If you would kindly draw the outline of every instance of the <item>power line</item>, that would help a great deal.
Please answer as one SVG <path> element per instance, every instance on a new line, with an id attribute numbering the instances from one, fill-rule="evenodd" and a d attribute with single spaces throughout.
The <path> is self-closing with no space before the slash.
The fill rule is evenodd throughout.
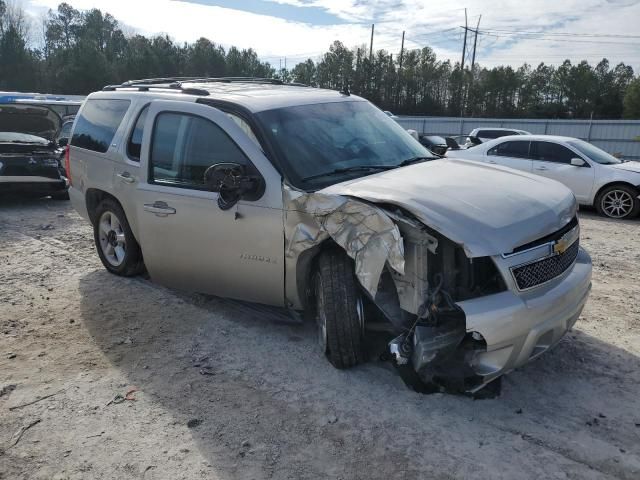
<path id="1" fill-rule="evenodd" d="M 545 41 L 552 42 L 573 43 L 594 44 L 598 44 L 621 45 L 639 47 L 640 43 L 620 42 L 596 40 L 572 40 L 557 38 L 529 37 L 531 36 L 517 34 L 495 33 L 484 30 L 478 32 L 483 35 L 492 36 L 498 38 L 504 38 L 507 36 L 525 39 L 531 41 Z"/>
<path id="2" fill-rule="evenodd" d="M 531 35 L 558 36 L 566 36 L 602 38 L 621 38 L 640 39 L 640 35 L 605 34 L 580 33 L 564 32 L 552 32 L 538 31 L 536 32 L 530 31 L 510 30 L 495 28 L 486 27 L 484 31 L 498 32 L 506 34 Z"/>

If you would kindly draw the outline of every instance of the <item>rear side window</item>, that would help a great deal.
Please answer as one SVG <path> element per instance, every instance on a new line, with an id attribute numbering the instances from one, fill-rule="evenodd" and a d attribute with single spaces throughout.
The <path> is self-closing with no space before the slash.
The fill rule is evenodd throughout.
<path id="1" fill-rule="evenodd" d="M 152 183 L 184 188 L 205 189 L 204 173 L 211 166 L 218 163 L 231 162 L 249 166 L 250 162 L 240 149 L 221 128 L 212 122 L 204 118 L 187 114 L 171 113 L 160 113 L 156 119 L 151 148 L 150 179 Z"/>
<path id="2" fill-rule="evenodd" d="M 131 160 L 138 161 L 140 160 L 141 148 L 142 143 L 143 131 L 145 123 L 148 110 L 148 105 L 146 105 L 141 111 L 136 122 L 133 130 L 131 133 L 127 147 L 128 156 L 129 156 Z"/>
<path id="3" fill-rule="evenodd" d="M 488 155 L 509 157 L 522 158 L 529 158 L 529 146 L 530 142 L 526 141 L 508 141 L 499 144 L 491 149 L 487 152 Z"/>
<path id="4" fill-rule="evenodd" d="M 117 100 L 97 99 L 95 100 L 87 100 L 81 112 L 77 118 L 71 141 L 71 145 L 101 153 L 105 153 L 108 149 L 123 118 L 130 104 L 130 100 Z"/>
<path id="5" fill-rule="evenodd" d="M 559 144 L 548 142 L 533 142 L 532 147 L 532 158 L 536 160 L 569 164 L 572 158 L 577 157 L 575 153 L 569 149 Z"/>

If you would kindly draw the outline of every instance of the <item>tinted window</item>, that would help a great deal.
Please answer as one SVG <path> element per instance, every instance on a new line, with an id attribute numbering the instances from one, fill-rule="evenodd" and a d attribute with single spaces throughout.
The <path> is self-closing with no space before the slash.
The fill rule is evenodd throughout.
<path id="1" fill-rule="evenodd" d="M 145 123 L 148 110 L 148 104 L 141 111 L 136 122 L 133 130 L 130 137 L 127 147 L 127 151 L 130 158 L 135 161 L 139 161 L 140 159 L 141 147 L 143 134 L 143 130 Z"/>
<path id="2" fill-rule="evenodd" d="M 515 135 L 518 133 L 514 131 L 496 130 L 480 130 L 476 136 L 483 138 L 494 139 L 499 138 L 505 136 Z"/>
<path id="3" fill-rule="evenodd" d="M 569 149 L 559 144 L 548 142 L 533 142 L 532 155 L 532 159 L 552 162 L 569 164 L 572 158 L 577 157 L 577 155 Z"/>
<path id="4" fill-rule="evenodd" d="M 171 186 L 187 188 L 204 189 L 204 173 L 212 165 L 224 162 L 230 162 L 249 165 L 249 161 L 244 154 L 222 129 L 210 121 L 200 117 L 190 115 L 174 113 L 161 113 L 156 120 L 151 149 L 151 159 L 150 180 L 154 183 L 166 184 Z"/>
<path id="5" fill-rule="evenodd" d="M 522 158 L 528 158 L 529 152 L 529 141 L 509 141 L 508 142 L 504 142 L 494 147 L 488 151 L 488 155 L 511 157 Z"/>
<path id="6" fill-rule="evenodd" d="M 102 153 L 107 151 L 120 124 L 130 104 L 129 100 L 87 100 L 83 109 L 77 119 L 70 145 Z"/>

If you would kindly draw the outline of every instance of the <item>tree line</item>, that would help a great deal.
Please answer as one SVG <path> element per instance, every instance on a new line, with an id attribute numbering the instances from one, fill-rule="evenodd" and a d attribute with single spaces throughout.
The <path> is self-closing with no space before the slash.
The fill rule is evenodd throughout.
<path id="1" fill-rule="evenodd" d="M 366 44 L 351 49 L 336 40 L 318 60 L 309 59 L 288 70 L 275 68 L 267 62 L 261 61 L 253 49 L 226 48 L 203 37 L 192 43 L 177 43 L 166 35 L 157 35 L 150 38 L 139 34 L 127 35 L 114 17 L 97 9 L 80 11 L 63 2 L 48 14 L 37 29 L 21 9 L 8 0 L 0 0 L 0 90 L 41 91 L 69 94 L 87 94 L 104 86 L 131 79 L 173 76 L 242 76 L 278 78 L 319 87 L 345 90 L 363 96 L 384 109 L 399 114 L 493 117 L 560 118 L 640 118 L 640 78 L 635 76 L 632 67 L 621 63 L 612 67 L 606 58 L 593 67 L 586 61 L 574 64 L 568 60 L 557 66 L 542 63 L 535 68 L 527 64 L 514 68 L 510 66 L 461 68 L 460 63 L 438 59 L 430 47 L 405 51 L 400 54 L 377 49 L 370 57 Z"/>

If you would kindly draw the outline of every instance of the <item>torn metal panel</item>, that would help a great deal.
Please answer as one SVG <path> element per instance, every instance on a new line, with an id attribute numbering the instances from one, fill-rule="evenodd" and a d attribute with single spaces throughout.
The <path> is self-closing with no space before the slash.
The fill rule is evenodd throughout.
<path id="1" fill-rule="evenodd" d="M 295 262 L 300 254 L 330 237 L 355 261 L 355 274 L 362 285 L 374 298 L 376 293 L 380 276 L 387 262 L 394 271 L 400 274 L 404 274 L 404 251 L 402 238 L 396 224 L 382 209 L 367 203 L 344 196 L 319 193 L 303 193 L 284 187 L 286 211 L 285 229 L 286 247 L 285 256 L 288 262 Z"/>

